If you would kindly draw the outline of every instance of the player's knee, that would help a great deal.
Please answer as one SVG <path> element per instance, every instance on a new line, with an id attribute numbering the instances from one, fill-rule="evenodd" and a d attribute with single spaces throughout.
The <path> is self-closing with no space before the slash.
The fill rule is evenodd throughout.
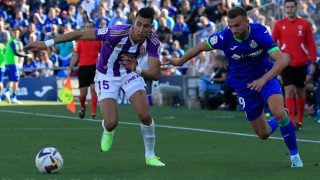
<path id="1" fill-rule="evenodd" d="M 278 109 L 280 110 L 275 110 L 277 111 L 273 112 L 272 113 L 275 119 L 280 120 L 284 118 L 285 117 L 285 113 L 283 109 L 282 110 Z"/>
<path id="2" fill-rule="evenodd" d="M 261 131 L 260 131 L 256 132 L 256 133 L 260 139 L 264 140 L 268 139 L 269 135 L 270 135 L 269 132 Z"/>

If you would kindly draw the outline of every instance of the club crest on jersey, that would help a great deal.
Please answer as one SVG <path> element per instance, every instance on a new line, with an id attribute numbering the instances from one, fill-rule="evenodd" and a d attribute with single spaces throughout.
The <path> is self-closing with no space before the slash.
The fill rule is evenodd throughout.
<path id="1" fill-rule="evenodd" d="M 258 44 L 253 40 L 251 40 L 249 46 L 252 48 L 257 48 Z"/>
<path id="2" fill-rule="evenodd" d="M 209 41 L 211 45 L 215 45 L 217 42 L 218 41 L 217 36 L 214 36 L 210 37 Z"/>
<path id="3" fill-rule="evenodd" d="M 100 28 L 102 29 L 98 29 L 98 35 L 100 35 L 107 34 L 108 30 L 108 28 Z"/>

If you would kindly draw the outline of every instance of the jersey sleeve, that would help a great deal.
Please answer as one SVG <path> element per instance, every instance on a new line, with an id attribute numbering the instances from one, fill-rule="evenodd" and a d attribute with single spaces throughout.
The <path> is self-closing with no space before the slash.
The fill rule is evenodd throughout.
<path id="1" fill-rule="evenodd" d="M 259 32 L 257 36 L 259 42 L 260 40 L 260 43 L 259 43 L 263 48 L 264 49 L 269 53 L 267 54 L 270 54 L 274 52 L 279 50 L 279 48 L 271 36 L 269 32 L 266 28 L 267 27 L 261 26 L 261 30 L 260 28 Z"/>
<path id="2" fill-rule="evenodd" d="M 95 33 L 96 39 L 102 41 L 106 41 L 110 39 L 110 28 L 98 28 L 100 29 L 95 29 Z"/>
<path id="3" fill-rule="evenodd" d="M 149 39 L 147 47 L 148 55 L 152 57 L 159 58 L 160 56 L 160 41 L 156 35 L 152 33 Z"/>
<path id="4" fill-rule="evenodd" d="M 215 33 L 210 36 L 206 41 L 208 46 L 212 49 L 217 49 L 222 50 L 224 45 L 224 39 L 225 31 L 223 31 L 221 32 Z"/>

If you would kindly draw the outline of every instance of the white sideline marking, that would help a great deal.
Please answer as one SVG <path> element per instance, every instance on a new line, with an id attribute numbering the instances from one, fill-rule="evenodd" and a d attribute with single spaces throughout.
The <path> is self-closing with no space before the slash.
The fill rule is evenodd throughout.
<path id="1" fill-rule="evenodd" d="M 171 129 L 183 130 L 192 131 L 203 132 L 219 134 L 231 135 L 240 136 L 252 137 L 256 137 L 258 136 L 254 134 L 240 133 L 224 131 L 220 131 L 207 129 L 193 128 L 183 127 L 177 126 L 161 125 L 157 124 L 156 127 L 166 128 Z M 66 119 L 71 119 L 96 122 L 101 122 L 101 120 L 94 120 L 86 118 L 82 119 L 77 118 L 79 117 L 74 117 L 58 115 L 53 115 L 38 113 L 24 112 L 20 111 L 4 110 L 0 110 L 0 112 L 10 113 L 17 114 L 29 115 L 46 117 L 50 117 Z M 297 141 L 302 142 L 315 143 L 320 144 L 320 140 L 313 140 L 301 139 L 297 139 Z M 140 123 L 120 122 L 119 123 L 119 124 L 132 125 L 136 126 L 140 126 Z M 269 137 L 269 139 L 283 140 L 282 139 L 282 137 Z"/>

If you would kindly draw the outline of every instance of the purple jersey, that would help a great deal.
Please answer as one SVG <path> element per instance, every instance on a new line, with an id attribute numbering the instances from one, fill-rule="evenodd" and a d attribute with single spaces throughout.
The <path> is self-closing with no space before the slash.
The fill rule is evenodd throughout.
<path id="1" fill-rule="evenodd" d="M 113 26 L 107 28 L 95 29 L 96 39 L 102 41 L 103 45 L 100 54 L 97 64 L 97 70 L 102 73 L 110 75 L 114 77 L 120 77 L 126 74 L 130 73 L 121 63 L 122 60 L 121 57 L 122 54 L 130 54 L 137 58 L 140 55 L 147 54 L 151 57 L 159 58 L 160 41 L 155 33 L 151 32 L 149 36 L 143 41 L 136 44 L 132 44 L 132 42 L 129 37 L 130 30 L 132 26 L 130 25 L 119 25 Z"/>

